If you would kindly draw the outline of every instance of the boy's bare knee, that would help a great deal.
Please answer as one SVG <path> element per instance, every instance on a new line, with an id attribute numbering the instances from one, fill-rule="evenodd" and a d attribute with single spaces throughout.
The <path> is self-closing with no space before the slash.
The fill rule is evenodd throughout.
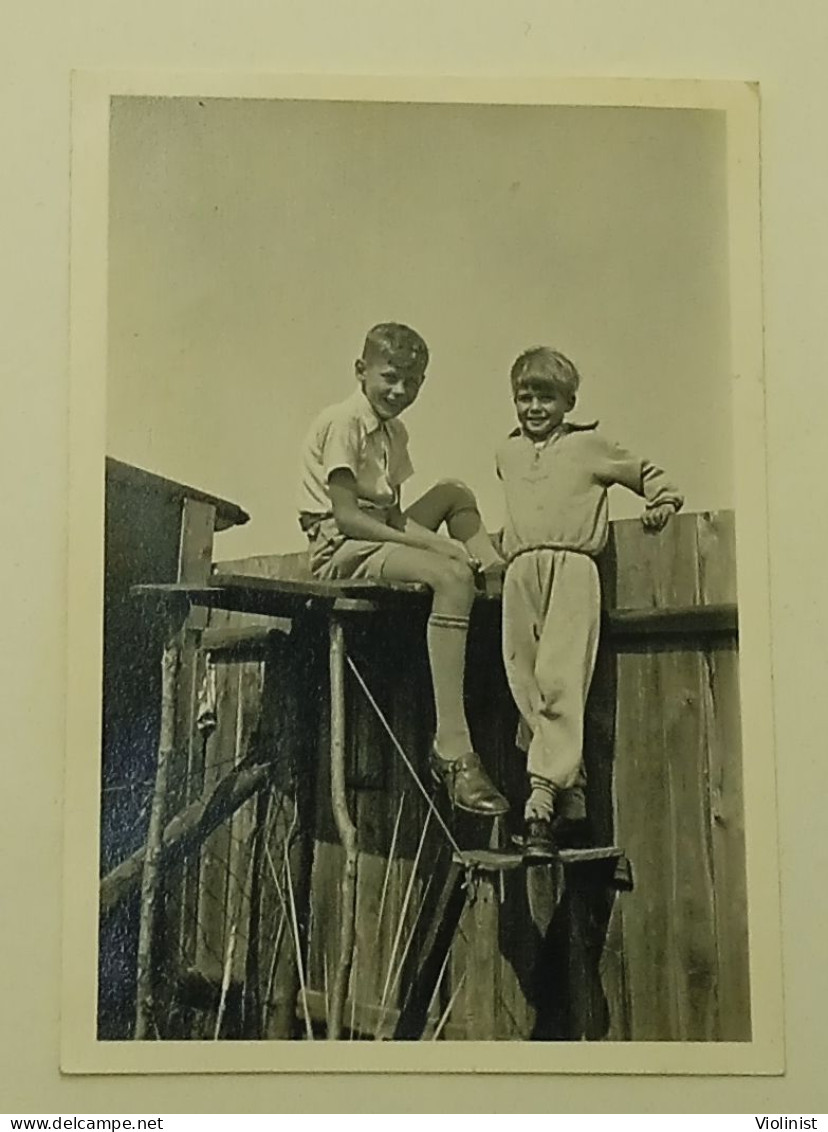
<path id="1" fill-rule="evenodd" d="M 446 479 L 438 482 L 436 486 L 445 493 L 453 509 L 463 509 L 469 507 L 476 508 L 477 504 L 476 498 L 472 490 L 462 481 L 454 479 Z"/>
<path id="2" fill-rule="evenodd" d="M 474 579 L 471 567 L 459 562 L 447 559 L 445 563 L 441 563 L 438 572 L 438 576 L 436 580 L 435 589 L 445 593 L 454 593 L 460 596 L 465 597 L 474 592 Z"/>

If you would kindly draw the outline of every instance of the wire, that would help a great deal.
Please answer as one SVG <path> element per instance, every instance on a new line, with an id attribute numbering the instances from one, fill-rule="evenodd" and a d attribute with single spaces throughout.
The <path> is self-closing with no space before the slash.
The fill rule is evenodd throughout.
<path id="1" fill-rule="evenodd" d="M 417 772 L 394 733 L 381 709 L 351 657 L 346 655 L 346 660 L 367 699 L 413 778 L 419 790 L 444 833 L 454 851 L 462 858 L 463 854 L 460 848 L 434 802 L 430 794 L 424 786 Z"/>

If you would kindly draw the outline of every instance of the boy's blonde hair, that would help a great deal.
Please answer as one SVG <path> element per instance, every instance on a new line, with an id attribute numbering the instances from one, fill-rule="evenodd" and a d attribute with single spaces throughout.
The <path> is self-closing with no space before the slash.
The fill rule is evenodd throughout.
<path id="1" fill-rule="evenodd" d="M 561 352 L 545 346 L 536 346 L 525 351 L 516 359 L 511 370 L 511 383 L 513 394 L 528 377 L 548 382 L 564 392 L 574 397 L 577 393 L 580 383 L 580 376 L 574 364 Z"/>

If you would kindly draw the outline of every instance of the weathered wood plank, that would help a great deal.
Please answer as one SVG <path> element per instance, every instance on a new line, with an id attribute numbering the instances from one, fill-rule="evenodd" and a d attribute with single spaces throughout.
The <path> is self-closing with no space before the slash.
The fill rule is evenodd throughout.
<path id="1" fill-rule="evenodd" d="M 476 878 L 470 897 L 468 914 L 463 918 L 467 944 L 466 952 L 467 972 L 465 1007 L 467 1040 L 494 1040 L 498 1035 L 498 1015 L 501 1009 L 500 998 L 499 913 L 497 889 L 493 875 L 481 874 Z"/>
<path id="2" fill-rule="evenodd" d="M 155 780 L 152 799 L 142 880 L 137 962 L 136 1015 L 134 1036 L 137 1041 L 159 1036 L 154 993 L 156 956 L 153 945 L 156 938 L 157 901 L 160 890 L 160 874 L 162 839 L 166 800 L 168 764 L 173 751 L 175 708 L 175 689 L 179 660 L 180 636 L 175 632 L 165 648 L 162 660 L 162 688 L 161 721 Z"/>
<path id="3" fill-rule="evenodd" d="M 751 1035 L 748 932 L 743 800 L 742 753 L 738 654 L 734 643 L 725 643 L 703 654 L 704 716 L 709 759 L 711 840 L 715 897 L 718 970 L 719 1040 L 748 1041 Z M 735 515 L 731 512 L 698 515 L 698 537 L 702 602 L 736 601 Z"/>
<path id="4" fill-rule="evenodd" d="M 737 602 L 737 590 L 735 540 L 735 516 L 732 511 L 702 513 L 696 516 L 700 579 L 700 599 L 706 605 L 733 603 Z"/>
<path id="5" fill-rule="evenodd" d="M 198 651 L 200 632 L 207 623 L 207 610 L 193 607 L 189 612 L 181 636 L 181 654 L 175 698 L 175 730 L 165 811 L 167 815 L 178 813 L 200 794 L 203 756 L 196 724 L 197 683 L 200 666 Z M 194 916 L 197 905 L 197 871 L 194 862 L 184 862 L 165 876 L 164 965 L 167 969 L 165 981 L 170 986 L 178 970 L 190 966 L 195 958 Z M 210 574 L 216 517 L 216 503 L 190 496 L 181 500 L 178 558 L 176 578 L 181 583 L 206 584 Z"/>
<path id="6" fill-rule="evenodd" d="M 225 920 L 229 875 L 227 864 L 230 846 L 230 823 L 223 823 L 202 844 L 199 889 L 199 903 L 197 915 L 198 941 L 196 952 L 196 967 L 210 980 L 221 980 L 225 941 Z M 222 665 L 216 669 L 217 702 L 219 706 L 216 729 L 206 746 L 204 774 L 204 791 L 211 792 L 227 770 L 232 768 L 236 762 L 237 692 L 237 678 L 231 667 Z"/>
<path id="7" fill-rule="evenodd" d="M 206 584 L 211 574 L 213 554 L 213 538 L 216 520 L 216 506 L 212 503 L 190 497 L 183 499 L 179 548 L 178 581 Z"/>
<path id="8" fill-rule="evenodd" d="M 710 817 L 715 895 L 719 985 L 719 1039 L 725 1041 L 748 1041 L 751 1036 L 751 1013 L 743 797 L 741 727 L 739 702 L 738 656 L 735 648 L 713 650 L 704 657 L 707 680 L 705 706 L 711 791 Z"/>
<path id="9" fill-rule="evenodd" d="M 624 944 L 625 936 L 624 917 L 628 899 L 625 897 L 614 901 L 600 966 L 600 974 L 606 995 L 609 1014 L 609 1025 L 605 1040 L 618 1042 L 631 1040 L 630 999 L 628 986 Z"/>
<path id="10" fill-rule="evenodd" d="M 632 1040 L 667 1040 L 676 1035 L 676 1025 L 670 963 L 673 935 L 668 911 L 670 895 L 669 873 L 670 851 L 669 806 L 661 751 L 663 736 L 658 705 L 661 695 L 658 659 L 646 653 L 617 657 L 617 703 L 614 794 L 616 839 L 632 861 L 636 876 L 636 890 L 625 898 L 623 923 L 624 984 L 629 998 L 629 1027 Z M 637 519 L 614 524 L 615 573 L 613 598 L 620 606 L 640 608 L 659 604 L 654 580 L 660 536 L 646 538 Z"/>
<path id="11" fill-rule="evenodd" d="M 324 993 L 327 1005 L 326 1025 L 330 1015 L 330 999 L 337 956 L 338 932 L 341 898 L 340 881 L 344 854 L 340 846 L 324 841 L 316 840 L 311 878 L 312 914 L 310 937 L 310 949 L 307 980 L 309 989 Z"/>
<path id="12" fill-rule="evenodd" d="M 671 960 L 678 1026 L 677 1039 L 685 1041 L 710 1041 L 716 1039 L 718 1028 L 716 931 L 710 831 L 709 781 L 703 717 L 701 657 L 698 653 L 677 651 L 659 655 L 663 728 L 663 749 L 669 802 L 671 891 L 668 911 L 674 928 Z"/>
<path id="13" fill-rule="evenodd" d="M 202 491 L 166 478 L 110 457 L 106 457 L 106 473 L 108 488 L 137 492 L 174 506 L 186 499 L 208 503 L 215 507 L 217 520 L 215 529 L 222 530 L 235 525 L 243 525 L 249 521 L 249 515 L 236 504 Z"/>
<path id="14" fill-rule="evenodd" d="M 674 518 L 661 533 L 647 533 L 636 518 L 613 523 L 616 560 L 617 564 L 612 609 L 642 609 L 648 606 L 659 609 L 699 604 L 699 581 L 689 587 L 685 564 L 692 563 L 695 570 L 697 561 L 697 527 L 695 514 L 680 514 Z"/>
<path id="15" fill-rule="evenodd" d="M 393 1036 L 397 1040 L 413 1040 L 421 1037 L 426 1026 L 432 994 L 455 935 L 466 900 L 463 888 L 463 873 L 459 865 L 451 861 L 443 877 L 438 900 L 429 921 L 416 973 L 406 988 Z"/>
<path id="16" fill-rule="evenodd" d="M 231 977 L 233 981 L 243 982 L 247 961 L 247 949 L 249 940 L 250 896 L 251 885 L 250 864 L 255 827 L 256 803 L 252 798 L 235 812 L 230 823 L 230 837 L 228 897 L 228 919 L 224 936 L 236 925 L 236 938 L 231 967 Z M 253 753 L 260 717 L 263 672 L 259 663 L 247 662 L 233 667 L 238 670 L 235 766 Z"/>

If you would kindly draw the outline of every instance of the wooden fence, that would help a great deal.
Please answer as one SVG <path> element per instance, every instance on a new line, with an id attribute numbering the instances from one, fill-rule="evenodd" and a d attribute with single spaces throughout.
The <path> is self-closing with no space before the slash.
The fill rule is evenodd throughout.
<path id="1" fill-rule="evenodd" d="M 435 982 L 424 1035 L 453 1039 L 749 1040 L 750 1023 L 732 514 L 681 515 L 661 536 L 646 535 L 637 521 L 616 522 L 601 565 L 607 619 L 585 727 L 589 807 L 601 843 L 620 845 L 633 865 L 635 889 L 617 895 L 611 873 L 581 866 L 568 870 L 562 901 L 550 921 L 543 898 L 550 870 L 514 870 L 480 878 L 469 893 L 449 960 Z M 183 782 L 168 816 L 204 797 L 235 768 L 240 776 L 267 767 L 241 805 L 225 804 L 202 845 L 166 869 L 157 983 L 165 989 L 165 1037 L 307 1037 L 325 1034 L 337 961 L 343 852 L 331 813 L 327 620 L 321 615 L 282 620 L 214 611 L 188 676 L 191 697 L 202 699 L 183 715 L 201 722 L 176 781 Z M 346 671 L 347 782 L 350 811 L 357 827 L 356 940 L 344 1014 L 345 1033 L 360 1038 L 390 1037 L 416 969 L 448 856 L 446 842 L 391 738 L 357 682 L 358 672 L 423 781 L 433 723 L 424 633 L 427 601 L 413 595 L 387 611 L 355 615 L 346 621 L 346 647 L 356 669 Z M 522 761 L 514 746 L 516 719 L 500 662 L 499 602 L 477 602 L 469 639 L 467 705 L 476 748 L 513 803 L 516 829 L 525 793 Z M 307 578 L 305 556 L 292 554 L 221 564 L 221 572 L 294 580 Z M 489 845 L 492 824 L 467 817 L 451 827 L 463 847 Z"/>
<path id="2" fill-rule="evenodd" d="M 442 1032 L 446 1038 L 603 1037 L 624 1040 L 741 1040 L 750 1036 L 736 634 L 699 619 L 651 635 L 646 626 L 624 630 L 623 620 L 604 641 L 586 723 L 590 808 L 603 844 L 619 843 L 633 863 L 635 890 L 613 901 L 604 890 L 576 922 L 592 924 L 593 937 L 574 948 L 570 927 L 542 940 L 532 917 L 525 873 L 506 875 L 502 885 L 483 885 L 465 911 L 448 970 L 431 1009 L 434 1026 L 451 1004 Z M 355 956 L 346 1013 L 360 1034 L 388 1031 L 419 946 L 441 840 L 433 824 L 423 837 L 428 811 L 391 741 L 353 679 L 347 686 L 350 800 L 359 835 Z M 614 523 L 612 542 L 601 564 L 607 610 L 716 610 L 735 602 L 733 515 L 684 515 L 661 536 L 646 535 L 636 521 Z M 318 636 L 285 647 L 279 684 L 290 686 L 294 713 L 305 713 L 292 741 L 303 745 L 292 761 L 315 769 L 307 791 L 314 799 L 312 867 L 299 889 L 310 894 L 305 1001 L 314 1024 L 322 1024 L 336 958 L 342 852 L 330 813 L 326 642 L 321 627 Z M 423 644 L 424 609 L 413 604 L 396 615 L 367 616 L 348 625 L 347 647 L 402 745 L 424 778 L 431 725 L 428 667 Z M 516 718 L 501 671 L 498 604 L 478 603 L 469 643 L 468 709 L 477 748 L 520 812 L 523 790 L 522 762 L 513 745 Z M 222 569 L 271 577 L 302 577 L 305 562 L 293 556 L 233 562 Z M 588 986 L 583 949 L 602 950 L 600 963 L 604 996 Z M 458 833 L 464 844 L 485 844 L 489 825 L 468 819 Z M 223 753 L 239 747 L 239 735 L 232 722 L 220 741 Z M 232 691 L 218 713 L 234 718 Z"/>

